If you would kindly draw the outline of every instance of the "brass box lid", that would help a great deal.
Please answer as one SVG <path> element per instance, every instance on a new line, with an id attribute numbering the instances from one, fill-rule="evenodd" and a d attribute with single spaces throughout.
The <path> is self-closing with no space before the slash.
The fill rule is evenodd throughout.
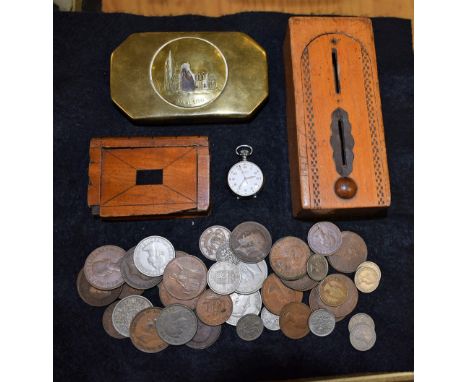
<path id="1" fill-rule="evenodd" d="M 246 34 L 237 32 L 150 32 L 132 34 L 115 49 L 111 57 L 110 83 L 112 99 L 122 111 L 135 121 L 151 122 L 199 117 L 210 119 L 240 119 L 249 117 L 268 96 L 267 60 L 265 50 Z"/>

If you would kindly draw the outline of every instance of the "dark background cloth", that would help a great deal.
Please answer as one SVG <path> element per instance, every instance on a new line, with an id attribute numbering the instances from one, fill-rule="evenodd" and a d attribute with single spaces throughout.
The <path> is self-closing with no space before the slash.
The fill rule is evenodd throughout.
<path id="1" fill-rule="evenodd" d="M 198 237 L 209 225 L 220 224 L 232 229 L 245 220 L 259 221 L 270 230 L 273 240 L 292 234 L 304 240 L 312 223 L 292 219 L 291 210 L 287 146 L 284 73 L 282 49 L 289 14 L 250 13 L 214 18 L 194 16 L 148 18 L 121 14 L 78 14 L 54 13 L 54 373 L 57 380 L 104 381 L 196 381 L 265 380 L 380 371 L 413 371 L 413 53 L 410 21 L 395 19 L 373 19 L 393 203 L 385 218 L 338 221 L 340 229 L 356 231 L 366 240 L 369 250 L 368 258 L 381 266 L 382 278 L 379 288 L 371 294 L 361 294 L 356 312 L 367 312 L 376 322 L 377 342 L 372 350 L 362 353 L 351 348 L 346 319 L 339 323 L 332 335 L 321 339 L 311 334 L 300 340 L 290 340 L 280 332 L 265 331 L 257 341 L 247 343 L 237 337 L 234 327 L 224 324 L 220 340 L 207 350 L 193 350 L 185 346 L 173 346 L 157 354 L 147 354 L 137 351 L 128 340 L 117 340 L 108 336 L 102 328 L 101 319 L 104 308 L 92 308 L 79 300 L 74 282 L 88 254 L 99 245 L 112 244 L 128 249 L 149 235 L 161 235 L 168 238 L 176 248 L 200 257 L 209 265 L 198 249 Z M 247 33 L 266 49 L 268 57 L 270 94 L 267 102 L 252 121 L 241 123 L 191 124 L 171 126 L 136 126 L 112 104 L 109 87 L 109 63 L 111 52 L 131 33 L 148 31 L 241 31 Z M 211 215 L 203 218 L 142 221 L 103 221 L 92 216 L 86 202 L 89 141 L 93 136 L 158 136 L 162 135 L 209 135 L 211 155 Z M 253 145 L 255 152 L 251 159 L 263 169 L 266 179 L 265 187 L 256 200 L 236 200 L 226 186 L 227 169 L 240 159 L 234 153 L 235 146 L 245 143 Z M 161 305 L 155 288 L 144 293 L 154 304 Z"/>

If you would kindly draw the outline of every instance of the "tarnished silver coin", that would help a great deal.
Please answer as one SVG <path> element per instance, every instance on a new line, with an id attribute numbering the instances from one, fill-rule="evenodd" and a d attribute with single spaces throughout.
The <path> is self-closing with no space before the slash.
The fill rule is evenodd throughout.
<path id="1" fill-rule="evenodd" d="M 195 335 L 192 340 L 185 345 L 193 349 L 205 349 L 214 344 L 219 338 L 221 333 L 222 325 L 211 326 L 205 324 L 198 319 L 198 324 L 197 331 Z"/>
<path id="2" fill-rule="evenodd" d="M 227 295 L 233 293 L 239 286 L 241 278 L 240 277 L 240 271 L 238 266 L 232 263 L 227 261 L 217 262 L 211 266 L 208 271 L 207 280 L 209 287 L 216 293 L 223 295 Z"/>
<path id="3" fill-rule="evenodd" d="M 314 254 L 310 256 L 307 262 L 307 272 L 311 279 L 318 281 L 323 280 L 327 276 L 328 272 L 328 263 L 327 259 L 323 256 L 318 254 Z"/>
<path id="4" fill-rule="evenodd" d="M 320 254 L 326 256 L 330 255 L 336 252 L 340 247 L 342 243 L 342 237 L 340 229 L 334 224 L 330 222 L 318 222 L 311 227 L 308 233 L 308 242 L 309 246 L 315 253 Z"/>
<path id="5" fill-rule="evenodd" d="M 263 322 L 264 327 L 268 329 L 269 330 L 275 331 L 280 330 L 279 321 L 279 316 L 272 313 L 265 307 L 263 307 L 261 311 L 261 318 Z"/>
<path id="6" fill-rule="evenodd" d="M 231 325 L 236 326 L 240 318 L 245 315 L 250 313 L 258 315 L 262 307 L 262 300 L 260 292 L 257 292 L 250 294 L 245 295 L 236 293 L 232 293 L 230 296 L 233 303 L 233 311 L 230 317 L 226 322 Z"/>
<path id="7" fill-rule="evenodd" d="M 171 260 L 175 258 L 175 250 L 170 241 L 163 237 L 159 236 L 150 236 L 140 241 L 134 251 L 134 262 L 136 267 L 139 271 L 147 276 L 153 277 L 163 275 L 166 266 Z"/>
<path id="8" fill-rule="evenodd" d="M 171 345 L 182 345 L 187 343 L 193 339 L 197 331 L 198 321 L 196 316 L 192 310 L 182 305 L 176 304 L 167 306 L 163 309 L 156 323 L 156 328 L 160 337 L 166 342 Z"/>
<path id="9" fill-rule="evenodd" d="M 242 339 L 246 341 L 252 341 L 260 337 L 262 333 L 264 328 L 262 319 L 258 315 L 254 314 L 247 314 L 240 318 L 237 324 L 236 329 L 238 336 Z"/>
<path id="10" fill-rule="evenodd" d="M 137 295 L 133 295 L 125 298 L 121 300 L 116 304 L 112 313 L 112 323 L 117 332 L 126 337 L 129 337 L 129 332 L 131 323 L 134 317 L 142 310 L 153 306 L 149 300 L 142 296 Z"/>
<path id="11" fill-rule="evenodd" d="M 229 243 L 231 233 L 226 227 L 218 225 L 213 226 L 209 227 L 201 234 L 199 241 L 199 247 L 202 254 L 207 258 L 212 261 L 216 261 L 216 253 L 219 247 L 224 244 Z"/>
<path id="12" fill-rule="evenodd" d="M 348 330 L 351 332 L 354 328 L 356 325 L 363 324 L 367 325 L 374 329 L 375 329 L 375 325 L 374 321 L 370 316 L 365 313 L 358 313 L 353 315 L 349 321 L 348 326 Z"/>
<path id="13" fill-rule="evenodd" d="M 239 264 L 241 262 L 240 261 L 231 249 L 229 243 L 225 243 L 219 247 L 216 253 L 216 261 L 227 261 L 231 262 L 235 264 Z"/>
<path id="14" fill-rule="evenodd" d="M 253 264 L 249 264 L 241 262 L 238 265 L 240 273 L 240 282 L 238 286 L 235 291 L 242 294 L 249 294 L 253 293 L 257 291 L 261 288 L 263 283 L 268 275 L 268 268 L 266 263 L 264 260 L 260 262 Z"/>
<path id="15" fill-rule="evenodd" d="M 376 341 L 376 332 L 372 327 L 365 324 L 359 324 L 354 326 L 352 331 L 350 333 L 350 340 L 351 344 L 356 350 L 361 351 L 366 351 L 371 349 L 374 345 Z"/>
<path id="16" fill-rule="evenodd" d="M 159 284 L 162 280 L 162 276 L 158 276 L 154 277 L 147 276 L 140 272 L 136 267 L 134 263 L 134 252 L 135 246 L 134 248 L 129 249 L 123 259 L 120 265 L 121 274 L 126 283 L 132 287 L 138 289 L 149 289 Z"/>
<path id="17" fill-rule="evenodd" d="M 262 225 L 256 222 L 244 222 L 235 227 L 231 234 L 230 241 L 230 246 L 236 256 L 242 261 L 246 263 L 257 263 L 264 259 L 270 252 L 272 245 L 272 239 L 268 230 Z"/>
<path id="18" fill-rule="evenodd" d="M 312 312 L 308 320 L 308 324 L 311 332 L 316 335 L 322 337 L 326 336 L 332 333 L 335 327 L 335 316 L 331 313 L 324 309 L 319 309 Z"/>

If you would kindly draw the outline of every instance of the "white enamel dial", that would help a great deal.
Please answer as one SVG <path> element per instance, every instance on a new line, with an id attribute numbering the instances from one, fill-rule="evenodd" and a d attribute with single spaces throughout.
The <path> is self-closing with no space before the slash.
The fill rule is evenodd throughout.
<path id="1" fill-rule="evenodd" d="M 232 191 L 239 196 L 246 197 L 254 195 L 260 190 L 263 184 L 263 174 L 260 168 L 255 164 L 246 160 L 243 160 L 232 166 L 228 174 L 228 184 Z"/>

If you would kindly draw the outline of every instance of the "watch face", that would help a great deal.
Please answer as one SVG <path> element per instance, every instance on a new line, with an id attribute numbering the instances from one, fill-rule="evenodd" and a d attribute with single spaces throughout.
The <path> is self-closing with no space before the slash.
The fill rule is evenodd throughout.
<path id="1" fill-rule="evenodd" d="M 251 196 L 257 193 L 261 189 L 263 182 L 263 174 L 260 168 L 254 163 L 247 161 L 241 161 L 232 166 L 228 174 L 228 184 L 233 192 L 240 196 Z"/>

